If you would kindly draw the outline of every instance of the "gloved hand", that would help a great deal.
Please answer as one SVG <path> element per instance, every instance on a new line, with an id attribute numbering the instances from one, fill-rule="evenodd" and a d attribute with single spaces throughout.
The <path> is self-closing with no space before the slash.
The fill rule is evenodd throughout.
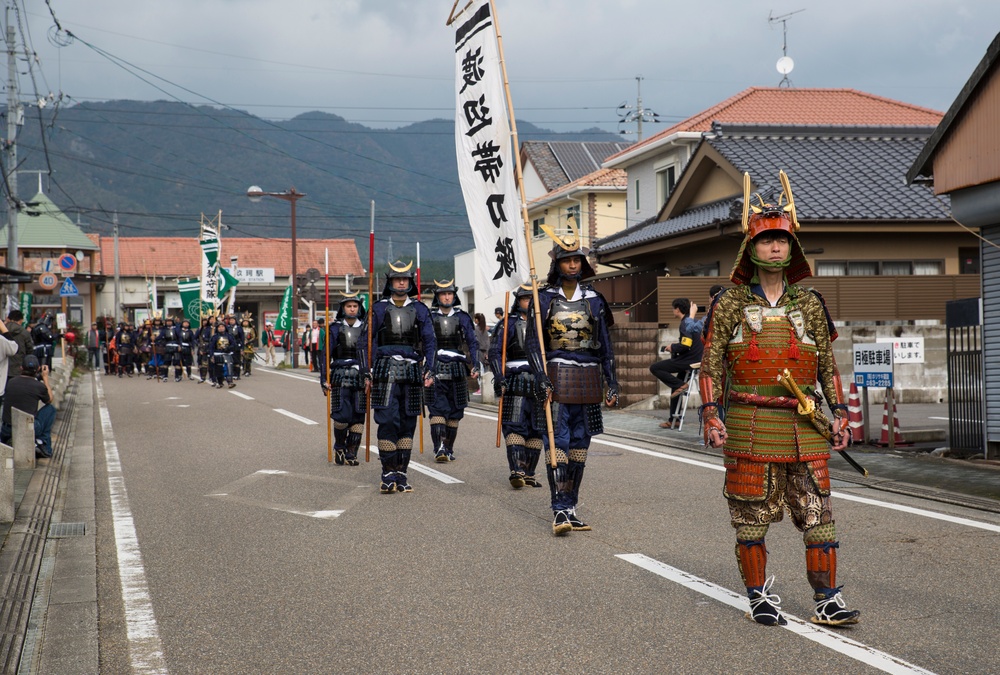
<path id="1" fill-rule="evenodd" d="M 849 445 L 851 438 L 848 428 L 848 420 L 844 417 L 835 417 L 832 423 L 832 434 L 833 438 L 832 449 L 836 451 L 844 450 Z"/>
<path id="2" fill-rule="evenodd" d="M 493 382 L 494 393 L 497 398 L 499 398 L 502 396 L 506 388 L 506 384 L 505 379 L 501 376 L 495 376 Z"/>
<path id="3" fill-rule="evenodd" d="M 704 433 L 705 443 L 711 447 L 716 448 L 722 448 L 728 436 L 724 423 L 716 416 L 712 416 L 704 418 Z"/>
<path id="4" fill-rule="evenodd" d="M 605 400 L 607 407 L 615 407 L 618 405 L 619 397 L 619 387 L 617 382 L 610 382 L 607 389 Z"/>
<path id="5" fill-rule="evenodd" d="M 542 399 L 544 400 L 548 400 L 552 397 L 554 390 L 551 380 L 545 375 L 540 375 L 537 379 L 537 386 Z"/>

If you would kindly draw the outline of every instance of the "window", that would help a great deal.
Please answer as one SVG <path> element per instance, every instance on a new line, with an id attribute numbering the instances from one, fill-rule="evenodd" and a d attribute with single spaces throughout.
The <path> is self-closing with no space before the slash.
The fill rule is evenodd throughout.
<path id="1" fill-rule="evenodd" d="M 566 233 L 570 234 L 571 222 L 573 228 L 578 232 L 582 231 L 581 212 L 580 205 L 574 205 L 566 209 Z"/>
<path id="2" fill-rule="evenodd" d="M 533 236 L 537 237 L 542 235 L 543 233 L 541 226 L 545 224 L 545 219 L 543 215 L 542 217 L 534 219 L 532 222 L 532 232 Z"/>
<path id="3" fill-rule="evenodd" d="M 634 183 L 635 203 L 635 209 L 637 212 L 641 210 L 640 201 L 640 182 L 637 178 Z"/>
<path id="4" fill-rule="evenodd" d="M 661 207 L 666 203 L 676 183 L 676 173 L 677 169 L 676 165 L 670 165 L 656 172 L 657 204 Z"/>
<path id="5" fill-rule="evenodd" d="M 980 274 L 980 252 L 978 248 L 974 247 L 959 247 L 958 252 L 960 274 Z"/>
<path id="6" fill-rule="evenodd" d="M 708 264 L 693 265 L 682 267 L 677 270 L 678 276 L 710 276 L 714 277 L 719 276 L 719 262 L 714 262 L 716 263 Z"/>
<path id="7" fill-rule="evenodd" d="M 888 276 L 921 275 L 941 275 L 942 265 L 941 261 L 840 261 L 816 261 L 815 276 L 871 276 L 875 275 Z"/>

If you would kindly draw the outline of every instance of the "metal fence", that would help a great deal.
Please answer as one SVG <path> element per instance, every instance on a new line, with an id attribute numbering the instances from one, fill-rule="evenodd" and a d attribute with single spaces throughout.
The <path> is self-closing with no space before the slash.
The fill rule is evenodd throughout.
<path id="1" fill-rule="evenodd" d="M 952 452 L 968 455 L 981 453 L 984 449 L 984 412 L 983 348 L 979 298 L 972 298 L 946 302 L 946 316 L 949 428 L 949 445 Z"/>

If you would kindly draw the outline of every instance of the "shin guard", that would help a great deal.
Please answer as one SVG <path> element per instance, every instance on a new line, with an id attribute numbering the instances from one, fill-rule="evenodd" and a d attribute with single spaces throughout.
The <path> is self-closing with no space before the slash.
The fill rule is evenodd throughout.
<path id="1" fill-rule="evenodd" d="M 808 582 L 815 591 L 828 591 L 836 588 L 837 549 L 839 548 L 839 543 L 835 541 L 824 541 L 826 542 L 807 543 L 806 548 L 806 566 Z"/>
<path id="2" fill-rule="evenodd" d="M 736 546 L 736 555 L 738 562 L 739 570 L 745 586 L 749 589 L 764 587 L 766 577 L 767 552 L 763 538 L 755 540 L 745 540 L 737 539 Z"/>

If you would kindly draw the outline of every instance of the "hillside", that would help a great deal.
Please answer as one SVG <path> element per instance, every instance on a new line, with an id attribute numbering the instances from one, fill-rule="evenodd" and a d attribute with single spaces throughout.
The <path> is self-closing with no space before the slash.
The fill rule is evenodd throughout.
<path id="1" fill-rule="evenodd" d="M 19 197 L 29 199 L 38 188 L 37 178 L 29 172 L 52 171 L 42 184 L 50 198 L 87 231 L 111 234 L 112 214 L 117 210 L 121 236 L 196 236 L 200 214 L 215 216 L 221 209 L 228 236 L 289 237 L 289 204 L 273 198 L 252 205 L 245 195 L 248 186 L 259 185 L 266 191 L 281 192 L 293 187 L 308 196 L 297 203 L 297 237 L 355 237 L 364 258 L 367 252 L 371 201 L 375 200 L 376 258 L 386 260 L 391 240 L 393 256 L 412 257 L 419 240 L 423 259 L 445 259 L 472 246 L 456 169 L 452 120 L 436 119 L 392 130 L 371 129 L 328 113 L 312 112 L 276 123 L 236 111 L 170 102 L 113 101 L 98 103 L 83 103 L 55 110 L 27 111 L 18 141 Z M 519 140 L 618 140 L 616 135 L 597 130 L 561 135 L 519 121 Z"/>

